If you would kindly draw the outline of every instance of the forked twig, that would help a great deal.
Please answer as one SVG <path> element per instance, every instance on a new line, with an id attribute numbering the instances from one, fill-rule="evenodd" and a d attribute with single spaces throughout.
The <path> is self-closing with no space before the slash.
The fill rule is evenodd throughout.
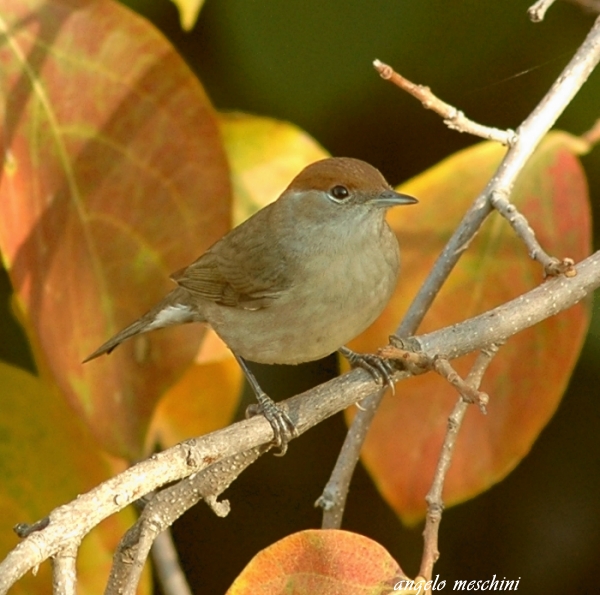
<path id="1" fill-rule="evenodd" d="M 584 83 L 600 59 L 600 18 L 598 18 L 583 43 L 542 100 L 520 126 L 514 136 L 510 134 L 503 138 L 510 147 L 495 174 L 467 212 L 435 263 L 433 268 L 414 299 L 396 333 L 397 337 L 408 337 L 414 334 L 450 273 L 496 204 L 500 213 L 505 212 L 516 231 L 520 230 L 527 238 L 526 244 L 536 259 L 542 263 L 546 275 L 564 271 L 570 275 L 574 273 L 571 261 L 554 259 L 543 251 L 532 233 L 528 234 L 521 218 L 515 216 L 516 210 L 508 209 L 501 198 L 509 196 L 518 175 L 537 146 Z M 358 411 L 347 434 L 343 450 L 354 453 L 340 464 L 347 466 L 350 460 L 357 459 L 374 414 L 373 408 L 378 407 L 384 393 L 372 393 L 365 411 Z M 391 80 L 417 97 L 425 99 L 426 107 L 437 106 L 443 118 L 457 114 L 455 108 L 437 100 L 426 87 L 415 85 L 381 62 L 376 60 L 375 67 L 386 79 Z M 336 516 L 341 524 L 341 512 L 336 510 Z M 352 470 L 346 468 L 345 474 L 351 474 Z M 339 501 L 345 501 L 345 496 L 341 496 Z"/>
<path id="2" fill-rule="evenodd" d="M 504 145 L 511 146 L 516 138 L 513 130 L 503 130 L 482 125 L 466 117 L 463 112 L 434 95 L 429 87 L 413 83 L 398 73 L 390 66 L 378 60 L 374 60 L 373 65 L 383 79 L 390 81 L 419 100 L 425 108 L 434 111 L 444 119 L 444 123 L 451 129 L 460 132 L 468 133 L 478 137 L 499 142 Z"/>
<path id="3" fill-rule="evenodd" d="M 201 472 L 194 474 L 170 487 L 156 493 L 144 504 L 142 512 L 137 522 L 127 531 L 114 554 L 114 560 L 105 595 L 135 595 L 145 562 L 159 535 L 169 527 L 183 514 L 203 498 L 218 516 L 225 517 L 229 512 L 229 503 L 225 501 L 217 501 L 218 496 L 251 464 L 267 449 L 260 447 L 251 449 L 218 462 Z M 181 584 L 184 577 L 173 576 L 171 572 L 170 576 L 160 577 Z M 171 591 L 163 587 L 169 584 L 161 581 L 165 594 L 170 595 Z M 163 542 L 160 546 L 163 553 L 169 544 Z M 163 574 L 167 574 L 169 570 L 163 569 Z M 171 571 L 175 567 L 170 563 Z M 169 555 L 170 561 L 174 557 Z"/>
<path id="4" fill-rule="evenodd" d="M 485 372 L 499 348 L 498 344 L 493 344 L 481 351 L 464 383 L 467 389 L 466 394 L 461 394 L 449 418 L 447 429 L 434 475 L 431 487 L 426 497 L 427 509 L 424 533 L 424 549 L 419 574 L 427 581 L 431 580 L 433 567 L 439 556 L 438 543 L 439 527 L 444 506 L 443 501 L 443 488 L 445 479 L 450 467 L 458 435 L 468 407 L 473 402 L 472 397 L 473 391 L 480 394 L 478 388 Z"/>

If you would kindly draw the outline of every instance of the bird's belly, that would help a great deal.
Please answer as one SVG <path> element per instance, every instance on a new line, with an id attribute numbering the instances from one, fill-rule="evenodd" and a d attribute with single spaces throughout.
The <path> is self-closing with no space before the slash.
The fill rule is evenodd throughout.
<path id="1" fill-rule="evenodd" d="M 391 267 L 386 266 L 379 269 L 380 275 L 371 269 L 368 275 L 350 275 L 332 284 L 310 283 L 294 288 L 265 308 L 253 311 L 214 305 L 207 317 L 211 325 L 233 351 L 248 360 L 263 363 L 297 364 L 322 358 L 332 353 L 365 330 L 379 315 L 389 300 L 395 287 L 397 272 Z M 322 286 L 320 293 L 311 288 L 315 285 Z"/>

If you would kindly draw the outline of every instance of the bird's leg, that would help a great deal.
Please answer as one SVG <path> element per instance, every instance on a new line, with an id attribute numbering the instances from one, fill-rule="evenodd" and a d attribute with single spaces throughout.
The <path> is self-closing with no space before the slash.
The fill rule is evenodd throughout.
<path id="1" fill-rule="evenodd" d="M 280 449 L 276 456 L 282 456 L 286 453 L 288 444 L 290 440 L 298 435 L 297 429 L 287 414 L 262 390 L 255 377 L 248 367 L 244 359 L 236 354 L 234 354 L 252 389 L 257 399 L 259 408 L 273 429 L 275 445 Z M 256 414 L 252 410 L 256 406 L 250 406 L 247 411 L 251 415 Z"/>
<path id="2" fill-rule="evenodd" d="M 337 350 L 345 357 L 353 369 L 359 367 L 364 369 L 369 372 L 375 381 L 383 385 L 387 385 L 394 394 L 395 390 L 394 383 L 392 379 L 395 369 L 390 361 L 375 354 L 360 354 L 344 346 Z"/>

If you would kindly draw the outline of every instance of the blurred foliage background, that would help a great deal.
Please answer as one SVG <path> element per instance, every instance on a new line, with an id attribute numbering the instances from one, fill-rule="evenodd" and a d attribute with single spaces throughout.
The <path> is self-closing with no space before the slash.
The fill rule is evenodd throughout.
<path id="1" fill-rule="evenodd" d="M 542 24 L 532 24 L 525 13 L 531 1 L 433 0 L 329 0 L 207 0 L 193 31 L 181 31 L 177 9 L 169 0 L 131 0 L 126 4 L 155 23 L 178 49 L 201 80 L 218 110 L 240 110 L 291 121 L 309 132 L 334 155 L 362 158 L 379 167 L 393 185 L 407 179 L 478 139 L 448 130 L 438 117 L 379 77 L 371 66 L 374 57 L 388 63 L 413 82 L 429 85 L 436 94 L 482 124 L 515 129 L 537 104 L 587 34 L 595 16 L 568 2 L 556 2 Z M 599 351 L 600 319 L 595 307 L 591 331 L 569 389 L 557 413 L 528 456 L 508 478 L 478 498 L 446 511 L 441 526 L 440 559 L 434 571 L 451 584 L 455 579 L 520 578 L 520 589 L 551 594 L 568 591 L 597 592 L 597 563 L 600 550 L 600 456 Z M 291 532 L 320 525 L 320 513 L 312 506 L 327 480 L 346 430 L 339 415 L 296 440 L 283 460 L 267 455 L 249 469 L 226 493 L 233 510 L 225 520 L 217 518 L 201 504 L 181 519 L 174 528 L 183 565 L 196 592 L 223 593 L 255 552 Z M 363 470 L 359 468 L 352 486 L 343 528 L 363 533 L 383 544 L 411 576 L 417 572 L 422 543 L 421 527 L 403 528 L 383 502 Z M 334 359 L 295 368 L 255 366 L 264 390 L 277 398 L 293 395 L 337 373 Z M 1 276 L 0 359 L 33 370 L 26 341 L 9 311 L 10 289 L 5 275 Z M 576 135 L 589 129 L 600 114 L 600 72 L 595 72 L 556 125 Z M 588 176 L 595 219 L 600 215 L 600 149 L 582 158 Z"/>

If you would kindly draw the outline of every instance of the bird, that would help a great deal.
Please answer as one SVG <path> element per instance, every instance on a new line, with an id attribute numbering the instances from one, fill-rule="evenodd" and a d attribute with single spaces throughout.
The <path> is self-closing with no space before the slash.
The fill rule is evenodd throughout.
<path id="1" fill-rule="evenodd" d="M 245 361 L 272 364 L 296 364 L 317 360 L 339 351 L 355 366 L 365 366 L 378 380 L 389 381 L 388 368 L 377 356 L 356 353 L 344 346 L 372 324 L 385 308 L 397 284 L 400 263 L 398 240 L 384 218 L 390 207 L 418 203 L 416 198 L 395 191 L 376 168 L 361 160 L 347 157 L 331 157 L 309 164 L 295 177 L 279 197 L 227 233 L 196 260 L 170 276 L 177 286 L 144 315 L 116 334 L 85 359 L 84 363 L 111 352 L 121 343 L 139 334 L 174 325 L 195 322 L 209 324 L 230 349 L 241 367 L 257 399 L 258 409 L 271 424 L 279 456 L 285 454 L 289 441 L 298 434 L 289 416 L 261 388 Z"/>

